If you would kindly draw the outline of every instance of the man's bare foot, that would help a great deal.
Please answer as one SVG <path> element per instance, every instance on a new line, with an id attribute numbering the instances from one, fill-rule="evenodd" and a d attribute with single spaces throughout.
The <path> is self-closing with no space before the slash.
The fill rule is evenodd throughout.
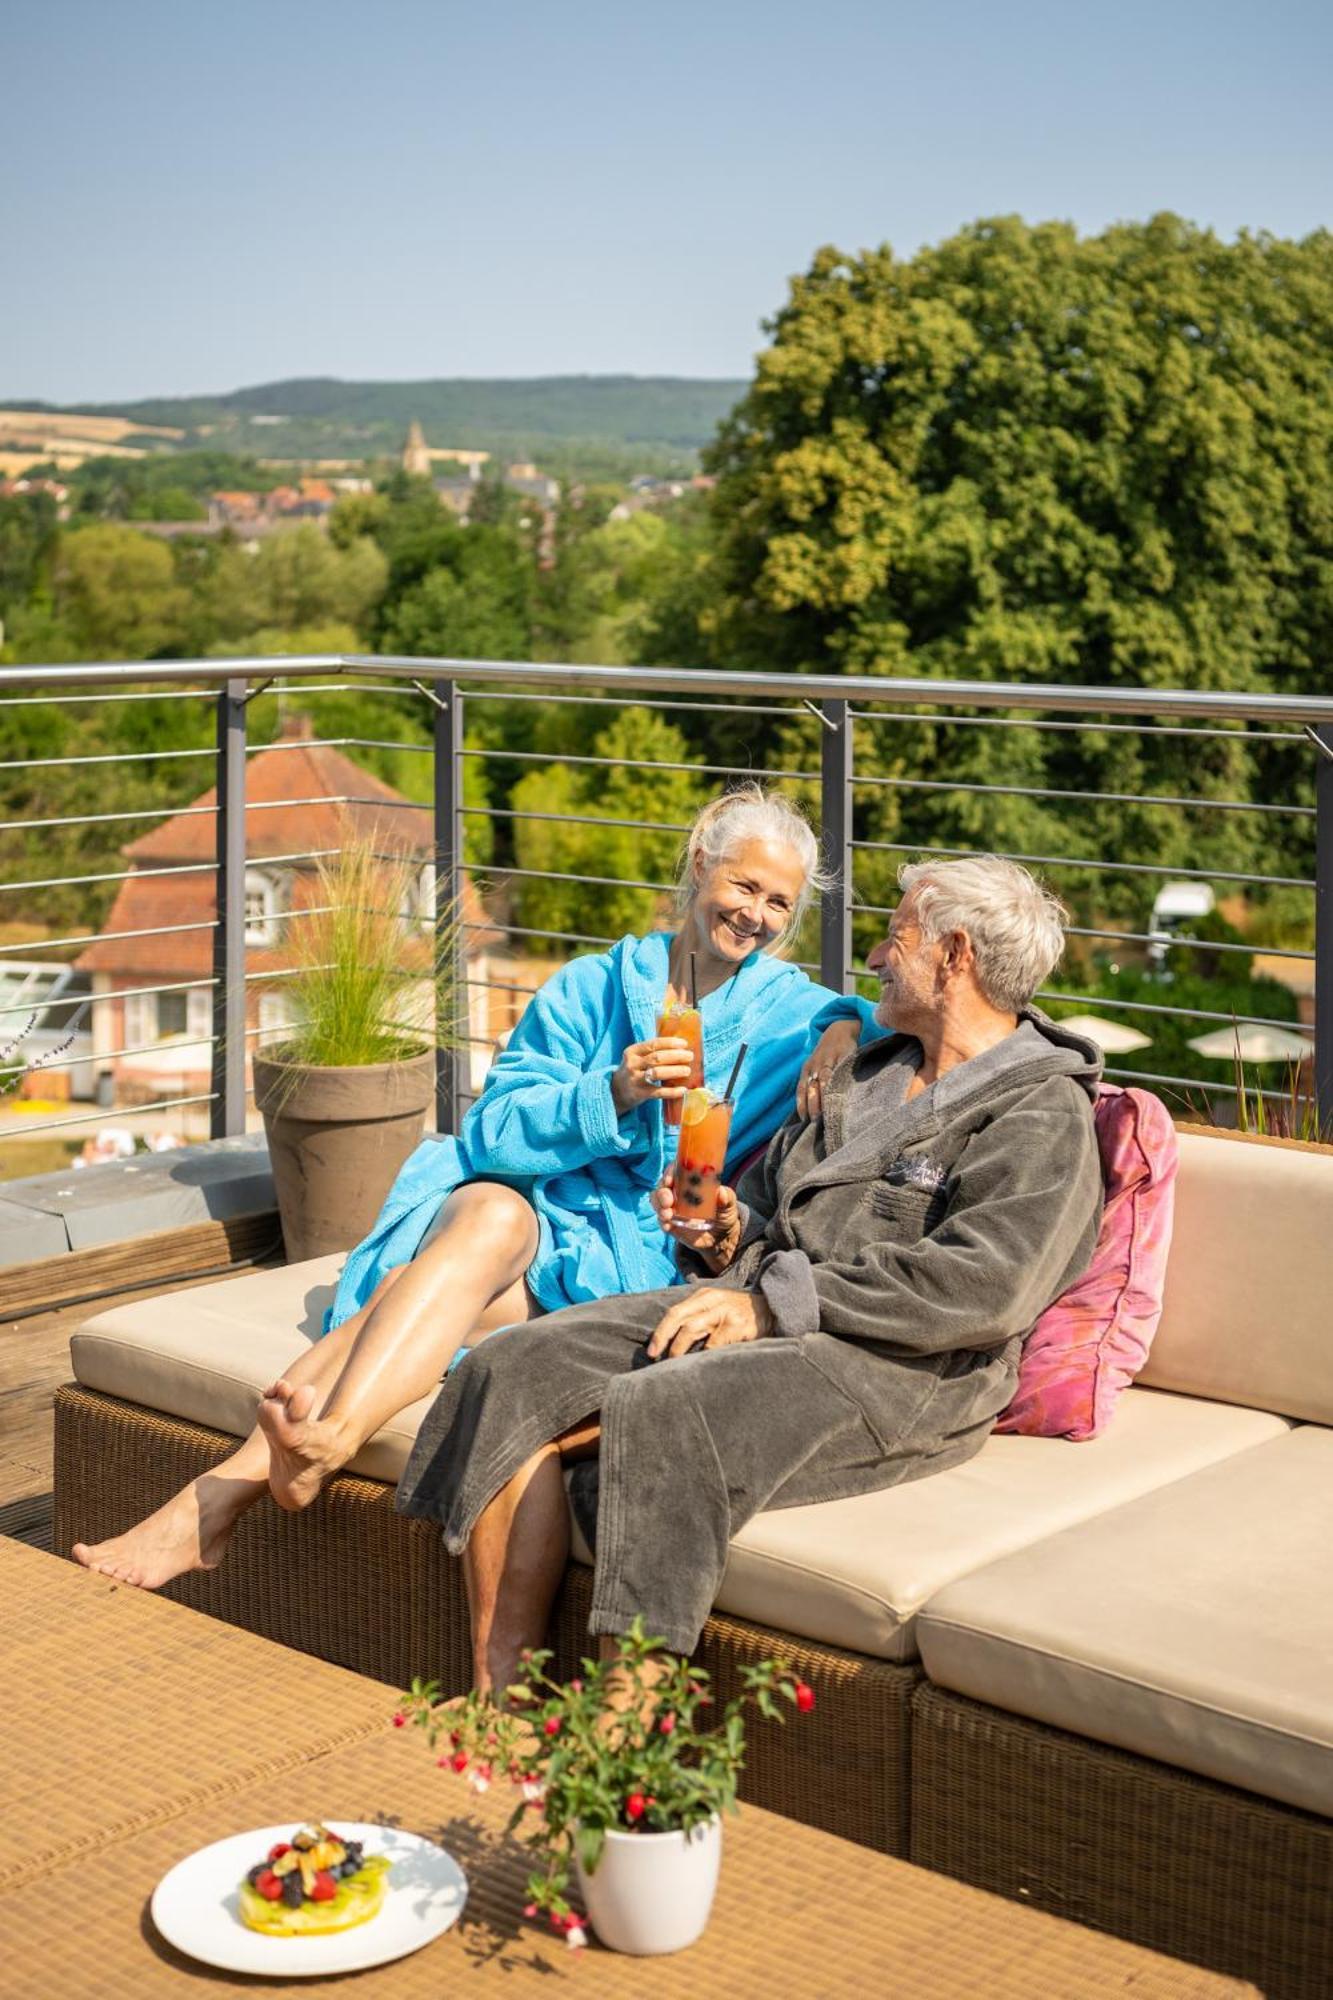
<path id="1" fill-rule="evenodd" d="M 325 1482 L 345 1463 L 348 1454 L 342 1445 L 341 1430 L 333 1423 L 312 1417 L 316 1391 L 309 1383 L 295 1388 L 283 1377 L 268 1389 L 258 1405 L 258 1423 L 268 1443 L 270 1456 L 269 1489 L 276 1503 L 287 1511 L 298 1511 L 313 1503 Z"/>
<path id="2" fill-rule="evenodd" d="M 76 1544 L 71 1551 L 74 1560 L 86 1568 L 138 1588 L 156 1589 L 188 1571 L 215 1569 L 224 1555 L 239 1509 L 233 1504 L 237 1494 L 224 1495 L 218 1488 L 236 1488 L 240 1482 L 221 1480 L 207 1474 L 186 1486 L 162 1507 L 122 1535 L 94 1545 Z"/>

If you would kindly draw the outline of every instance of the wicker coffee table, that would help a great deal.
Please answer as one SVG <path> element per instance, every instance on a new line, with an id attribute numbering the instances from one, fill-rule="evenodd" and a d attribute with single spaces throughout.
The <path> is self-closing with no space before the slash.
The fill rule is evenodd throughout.
<path id="1" fill-rule="evenodd" d="M 704 1940 L 679 1957 L 635 1961 L 593 1947 L 578 1956 L 521 1916 L 525 1857 L 502 1833 L 511 1801 L 498 1787 L 482 1800 L 433 1764 L 419 1735 L 392 1728 L 393 1691 L 156 1598 L 148 1598 L 13 1543 L 0 1541 L 0 1593 L 6 1609 L 8 1798 L 0 1843 L 0 1983 L 10 2000 L 58 2000 L 85 1995 L 130 2000 L 240 1987 L 291 1995 L 354 1992 L 370 2000 L 435 2000 L 446 1991 L 640 1996 L 857 1995 L 986 1995 L 988 2000 L 1087 2000 L 1123 1993 L 1145 2000 L 1249 1994 L 1252 1988 L 1033 1912 L 751 1807 L 727 1824 L 721 1890 Z M 184 1959 L 156 1936 L 147 1909 L 154 1885 L 177 1860 L 229 1832 L 312 1817 L 389 1822 L 444 1843 L 466 1869 L 471 1890 L 462 1922 L 422 1952 L 379 1969 L 320 1982 L 239 1979 Z"/>

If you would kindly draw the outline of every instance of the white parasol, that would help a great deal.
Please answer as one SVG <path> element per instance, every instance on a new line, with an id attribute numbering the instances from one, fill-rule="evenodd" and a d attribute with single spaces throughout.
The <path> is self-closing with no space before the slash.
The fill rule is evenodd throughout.
<path id="1" fill-rule="evenodd" d="M 1094 1043 L 1106 1055 L 1123 1054 L 1150 1046 L 1150 1037 L 1129 1026 L 1092 1015 L 1078 1015 L 1061 1019 L 1056 1025 Z"/>
<path id="2" fill-rule="evenodd" d="M 1219 1028 L 1189 1041 L 1188 1046 L 1201 1055 L 1216 1060 L 1259 1064 L 1280 1062 L 1295 1063 L 1309 1057 L 1313 1051 L 1312 1039 L 1276 1025 L 1245 1023 Z"/>

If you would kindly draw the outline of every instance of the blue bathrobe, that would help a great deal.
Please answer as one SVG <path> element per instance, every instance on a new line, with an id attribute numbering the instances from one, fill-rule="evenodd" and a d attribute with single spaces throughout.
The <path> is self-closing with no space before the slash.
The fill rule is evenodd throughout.
<path id="1" fill-rule="evenodd" d="M 675 1153 L 677 1131 L 665 1125 L 660 1101 L 617 1115 L 610 1084 L 625 1047 L 653 1038 L 667 983 L 670 934 L 624 938 L 606 953 L 578 958 L 551 976 L 531 1000 L 455 1137 L 425 1139 L 403 1166 L 369 1235 L 348 1256 L 328 1319 L 334 1327 L 362 1307 L 388 1269 L 410 1262 L 445 1199 L 460 1185 L 476 1179 L 500 1180 L 521 1190 L 537 1213 L 540 1240 L 526 1282 L 544 1310 L 679 1283 L 672 1242 L 659 1229 L 649 1196 Z M 764 1144 L 792 1109 L 799 1069 L 818 1033 L 838 1018 L 871 1019 L 868 1005 L 817 986 L 796 966 L 755 952 L 729 981 L 701 1001 L 707 1083 L 723 1090 L 742 1042 L 749 1049 L 737 1083 L 728 1169 Z"/>

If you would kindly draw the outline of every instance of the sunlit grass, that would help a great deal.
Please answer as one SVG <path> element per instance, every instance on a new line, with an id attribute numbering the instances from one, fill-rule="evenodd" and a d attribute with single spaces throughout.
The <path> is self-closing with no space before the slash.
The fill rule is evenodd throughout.
<path id="1" fill-rule="evenodd" d="M 456 913 L 432 930 L 418 912 L 419 860 L 385 853 L 374 836 L 350 836 L 336 855 L 318 864 L 311 915 L 296 915 L 287 925 L 288 955 L 295 969 L 270 987 L 284 995 L 294 1017 L 262 1051 L 268 1058 L 303 1067 L 357 1067 L 404 1060 L 436 1047 L 457 1047 L 464 1035 L 458 968 L 462 925 Z"/>

